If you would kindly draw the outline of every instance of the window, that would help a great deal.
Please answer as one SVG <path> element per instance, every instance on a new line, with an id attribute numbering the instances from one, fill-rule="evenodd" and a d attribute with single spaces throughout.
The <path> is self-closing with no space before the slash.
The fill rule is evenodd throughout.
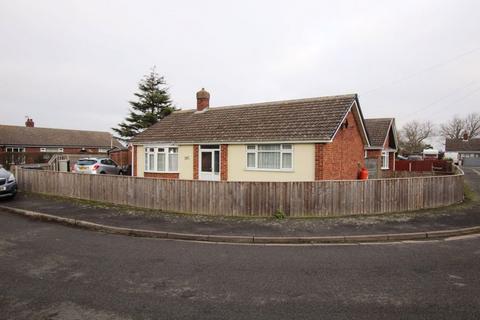
<path id="1" fill-rule="evenodd" d="M 98 151 L 100 153 L 108 153 L 109 149 L 107 148 L 99 148 Z"/>
<path id="2" fill-rule="evenodd" d="M 149 147 L 145 149 L 145 171 L 152 172 L 178 172 L 178 147 Z"/>
<path id="3" fill-rule="evenodd" d="M 53 153 L 59 153 L 57 152 L 63 153 L 64 151 L 64 149 L 62 148 L 50 148 L 46 147 L 48 148 L 40 148 L 40 152 Z"/>
<path id="4" fill-rule="evenodd" d="M 291 144 L 264 144 L 260 145 L 247 145 L 247 169 L 282 170 L 291 170 L 293 167 L 292 153 L 293 149 Z"/>
<path id="5" fill-rule="evenodd" d="M 25 152 L 25 148 L 17 147 L 7 147 L 6 150 L 6 152 Z"/>
<path id="6" fill-rule="evenodd" d="M 381 169 L 389 169 L 389 153 L 385 151 L 383 151 L 381 155 L 382 162 L 382 166 Z"/>

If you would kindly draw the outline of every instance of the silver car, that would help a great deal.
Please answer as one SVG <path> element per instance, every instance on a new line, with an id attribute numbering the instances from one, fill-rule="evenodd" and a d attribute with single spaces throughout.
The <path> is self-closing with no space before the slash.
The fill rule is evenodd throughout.
<path id="1" fill-rule="evenodd" d="M 10 172 L 6 170 L 1 166 L 0 167 L 0 198 L 13 198 L 15 195 L 17 191 L 17 185 L 16 180 L 13 174 Z"/>
<path id="2" fill-rule="evenodd" d="M 73 172 L 79 173 L 92 174 L 105 174 L 122 175 L 123 173 L 122 169 L 112 160 L 108 158 L 84 158 L 78 160 L 74 167 Z"/>

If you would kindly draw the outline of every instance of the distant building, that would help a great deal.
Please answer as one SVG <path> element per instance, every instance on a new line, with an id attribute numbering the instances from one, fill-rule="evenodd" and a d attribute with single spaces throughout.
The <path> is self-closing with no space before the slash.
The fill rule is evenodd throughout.
<path id="1" fill-rule="evenodd" d="M 108 132 L 44 128 L 35 127 L 34 121 L 29 118 L 23 126 L 0 125 L 0 164 L 8 165 L 13 163 L 18 164 L 47 162 L 53 154 L 83 154 L 87 155 L 96 154 L 106 154 L 110 150 L 124 147 Z"/>
<path id="2" fill-rule="evenodd" d="M 480 166 L 480 138 L 469 138 L 468 135 L 464 135 L 462 139 L 446 139 L 445 148 L 445 157 L 452 158 L 456 162 L 468 162 L 477 162 Z M 465 160 L 467 159 L 473 159 L 471 160 Z"/>

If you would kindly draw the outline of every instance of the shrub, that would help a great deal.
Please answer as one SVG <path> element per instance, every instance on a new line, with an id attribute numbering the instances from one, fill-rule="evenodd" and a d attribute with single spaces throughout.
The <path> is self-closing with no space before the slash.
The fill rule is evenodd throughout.
<path id="1" fill-rule="evenodd" d="M 275 219 L 282 220 L 286 218 L 286 216 L 284 212 L 280 209 L 277 209 L 274 214 L 273 216 Z"/>

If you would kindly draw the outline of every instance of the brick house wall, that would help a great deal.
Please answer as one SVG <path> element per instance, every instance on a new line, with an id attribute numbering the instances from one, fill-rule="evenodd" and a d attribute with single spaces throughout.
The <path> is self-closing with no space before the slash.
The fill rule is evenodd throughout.
<path id="1" fill-rule="evenodd" d="M 144 175 L 144 177 L 150 178 L 154 178 L 171 179 L 179 179 L 179 173 L 157 173 L 145 172 Z"/>
<path id="2" fill-rule="evenodd" d="M 316 144 L 315 151 L 315 180 L 330 180 L 353 179 L 357 179 L 359 170 L 359 166 L 364 168 L 365 164 L 364 158 L 365 150 L 360 127 L 358 125 L 351 111 L 346 118 L 348 122 L 348 127 L 339 129 L 332 143 Z"/>

